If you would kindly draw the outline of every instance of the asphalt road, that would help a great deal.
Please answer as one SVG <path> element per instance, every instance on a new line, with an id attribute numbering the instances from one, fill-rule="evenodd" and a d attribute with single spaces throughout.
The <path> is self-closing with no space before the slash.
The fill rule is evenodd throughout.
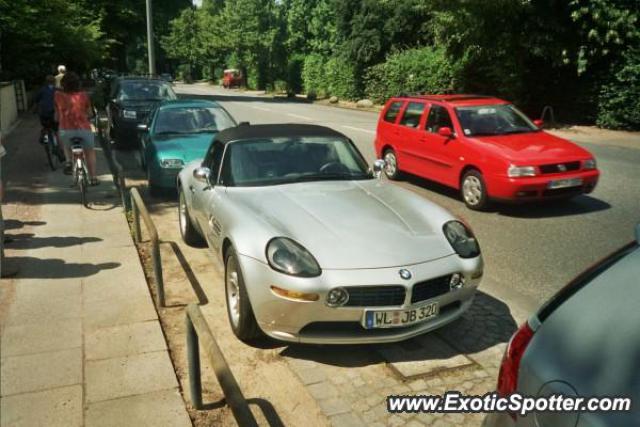
<path id="1" fill-rule="evenodd" d="M 459 198 L 457 192 L 413 176 L 397 183 L 445 207 L 469 223 L 478 237 L 485 257 L 486 267 L 481 289 L 508 304 L 513 311 L 526 315 L 536 308 L 582 270 L 632 239 L 634 225 L 640 221 L 640 138 L 628 138 L 622 142 L 590 137 L 575 141 L 596 155 L 602 174 L 598 187 L 591 195 L 578 197 L 570 201 L 535 205 L 495 206 L 490 212 L 474 212 L 467 209 Z M 373 144 L 377 117 L 374 113 L 255 96 L 204 85 L 175 85 L 182 97 L 203 96 L 219 101 L 237 120 L 255 123 L 313 123 L 331 127 L 351 137 L 370 163 L 375 157 Z"/>

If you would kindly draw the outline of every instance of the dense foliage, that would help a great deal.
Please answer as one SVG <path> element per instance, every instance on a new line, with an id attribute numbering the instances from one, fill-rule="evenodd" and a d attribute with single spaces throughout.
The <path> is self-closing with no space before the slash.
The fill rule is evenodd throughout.
<path id="1" fill-rule="evenodd" d="M 635 49 L 629 51 L 625 54 L 620 67 L 614 67 L 616 70 L 611 80 L 602 87 L 599 100 L 598 125 L 611 128 L 632 129 L 638 129 L 640 122 L 640 49 Z"/>
<path id="2" fill-rule="evenodd" d="M 41 82 L 45 74 L 54 72 L 57 65 L 64 64 L 69 68 L 83 73 L 96 66 L 105 66 L 125 72 L 146 72 L 146 35 L 145 0 L 0 0 L 0 79 L 24 78 L 32 82 Z M 153 0 L 156 37 L 160 37 L 169 31 L 169 23 L 182 9 L 190 4 L 190 0 Z M 159 54 L 159 70 L 167 67 L 161 51 Z"/>
<path id="3" fill-rule="evenodd" d="M 638 55 L 640 48 L 640 0 L 218 0 L 202 0 L 202 7 L 194 8 L 189 0 L 154 0 L 160 70 L 168 66 L 186 78 L 220 78 L 224 67 L 241 68 L 250 87 L 355 99 L 367 96 L 379 102 L 396 93 L 458 91 L 498 95 L 514 101 L 532 115 L 538 115 L 544 105 L 552 105 L 561 120 L 595 122 L 609 127 L 640 128 L 637 91 Z M 80 66 L 101 63 L 126 71 L 145 69 L 144 0 L 52 0 L 37 2 L 26 0 L 0 0 L 1 59 L 5 76 L 29 74 L 46 65 L 64 62 Z M 59 22 L 72 23 L 61 28 Z"/>
<path id="4" fill-rule="evenodd" d="M 385 61 L 369 68 L 365 80 L 365 91 L 374 102 L 383 102 L 390 97 L 399 94 L 426 93 L 441 93 L 454 90 L 455 84 L 455 78 L 458 73 L 457 67 L 460 63 L 450 61 L 443 48 L 423 47 L 409 49 L 389 55 Z"/>

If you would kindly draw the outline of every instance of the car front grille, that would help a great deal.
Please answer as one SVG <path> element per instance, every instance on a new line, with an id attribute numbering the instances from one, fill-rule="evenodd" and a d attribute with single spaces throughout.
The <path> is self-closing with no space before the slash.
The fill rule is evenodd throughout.
<path id="1" fill-rule="evenodd" d="M 575 161 L 571 162 L 554 164 L 541 165 L 539 168 L 542 174 L 546 174 L 561 173 L 571 171 L 575 171 L 580 169 L 580 161 Z"/>
<path id="2" fill-rule="evenodd" d="M 383 285 L 381 286 L 372 286 L 350 287 L 345 288 L 349 294 L 349 299 L 345 306 L 353 307 L 380 306 L 398 306 L 403 304 L 405 299 L 406 289 L 402 286 Z"/>
<path id="3" fill-rule="evenodd" d="M 450 289 L 449 285 L 451 276 L 447 275 L 414 284 L 411 300 L 412 304 L 427 300 L 447 293 Z"/>

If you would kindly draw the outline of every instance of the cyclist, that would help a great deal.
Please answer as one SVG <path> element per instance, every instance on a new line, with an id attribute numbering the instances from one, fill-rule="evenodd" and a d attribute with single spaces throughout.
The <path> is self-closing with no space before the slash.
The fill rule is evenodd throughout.
<path id="1" fill-rule="evenodd" d="M 64 149 L 66 160 L 64 174 L 71 174 L 72 170 L 71 160 L 72 158 L 70 149 L 72 138 L 81 138 L 83 142 L 83 146 L 88 170 L 90 177 L 90 184 L 94 186 L 99 184 L 96 174 L 96 156 L 94 146 L 94 136 L 89 119 L 93 113 L 93 109 L 89 97 L 86 92 L 82 91 L 80 87 L 80 80 L 77 74 L 72 72 L 67 72 L 62 80 L 62 84 L 63 90 L 55 93 L 54 101 L 59 123 L 60 142 Z"/>
<path id="2" fill-rule="evenodd" d="M 56 90 L 55 85 L 55 77 L 52 75 L 47 75 L 45 84 L 37 93 L 35 97 L 38 113 L 42 127 L 41 136 L 41 141 L 46 129 L 51 129 L 55 132 L 57 132 L 57 124 L 55 120 L 55 116 L 54 95 Z"/>
<path id="3" fill-rule="evenodd" d="M 64 76 L 66 72 L 66 67 L 63 65 L 59 65 L 57 69 L 58 73 L 55 77 L 55 87 L 58 89 L 62 89 L 62 86 L 61 81 Z"/>

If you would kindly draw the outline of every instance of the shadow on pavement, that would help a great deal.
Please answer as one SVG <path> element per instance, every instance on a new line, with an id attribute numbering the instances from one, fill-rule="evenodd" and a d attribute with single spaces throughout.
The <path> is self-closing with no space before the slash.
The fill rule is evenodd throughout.
<path id="1" fill-rule="evenodd" d="M 12 235 L 14 241 L 7 244 L 7 248 L 16 250 L 46 248 L 44 247 L 64 248 L 89 243 L 102 241 L 102 238 L 92 237 L 77 237 L 73 236 L 61 237 L 33 237 L 33 235 L 24 234 L 22 235 Z"/>
<path id="2" fill-rule="evenodd" d="M 234 92 L 229 92 L 229 95 L 215 94 L 208 95 L 196 94 L 178 94 L 179 98 L 184 99 L 200 99 L 229 102 L 255 102 L 268 103 L 291 104 L 311 104 L 311 101 L 298 98 L 275 97 L 267 96 L 254 96 L 248 95 L 246 96 L 234 94 Z"/>
<path id="3" fill-rule="evenodd" d="M 14 182 L 5 199 L 5 204 L 15 203 L 26 205 L 77 204 L 80 209 L 80 191 L 69 183 L 69 184 L 54 186 L 50 184 L 47 188 L 53 190 L 46 192 L 37 191 L 37 189 L 45 186 L 31 186 Z M 108 210 L 117 207 L 117 194 L 109 188 L 107 182 L 102 182 L 100 186 L 87 188 L 87 199 L 90 205 L 94 206 L 94 210 Z M 114 203 L 110 203 L 105 200 L 114 199 Z M 95 209 L 99 206 L 107 206 L 103 209 Z"/>
<path id="4" fill-rule="evenodd" d="M 252 398 L 247 400 L 248 404 L 258 406 L 268 423 L 269 427 L 284 427 L 284 423 L 279 416 L 274 406 L 267 400 L 260 398 Z"/>
<path id="5" fill-rule="evenodd" d="M 499 215 L 520 218 L 548 218 L 577 215 L 586 214 L 610 209 L 611 205 L 603 201 L 588 195 L 581 195 L 570 199 L 547 200 L 525 203 L 516 203 L 512 204 L 506 203 L 493 202 L 488 209 L 488 212 L 498 213 Z M 405 174 L 403 180 L 408 183 L 450 198 L 462 203 L 459 191 L 450 187 L 413 175 Z"/>
<path id="6" fill-rule="evenodd" d="M 4 225 L 5 231 L 9 230 L 13 230 L 22 228 L 26 226 L 42 226 L 48 224 L 43 221 L 22 221 L 14 219 L 4 219 Z"/>
<path id="7" fill-rule="evenodd" d="M 104 270 L 110 270 L 120 267 L 120 263 L 113 262 L 97 264 L 83 263 L 68 263 L 62 259 L 44 259 L 32 257 L 27 257 L 13 256 L 6 259 L 7 263 L 11 265 L 20 268 L 16 278 L 21 279 L 27 278 L 46 279 L 81 278 L 92 276 Z"/>
<path id="8" fill-rule="evenodd" d="M 457 320 L 435 331 L 402 342 L 389 344 L 334 346 L 326 345 L 290 345 L 281 352 L 281 356 L 297 359 L 311 360 L 319 363 L 341 367 L 359 367 L 386 362 L 399 362 L 429 360 L 434 360 L 431 341 L 435 336 L 445 341 L 450 346 L 444 346 L 444 351 L 437 352 L 437 359 L 477 353 L 508 341 L 517 328 L 516 324 L 507 305 L 503 302 L 483 292 L 478 292 L 472 306 Z"/>
<path id="9" fill-rule="evenodd" d="M 267 400 L 260 398 L 250 398 L 246 400 L 250 407 L 253 406 L 257 406 L 262 413 L 267 422 L 269 427 L 284 427 L 285 425 L 272 404 Z M 225 399 L 223 398 L 217 401 L 203 404 L 202 410 L 216 410 L 224 408 L 227 404 Z"/>
<path id="10" fill-rule="evenodd" d="M 203 305 L 208 304 L 208 299 L 199 281 L 190 266 L 187 260 L 179 246 L 176 242 L 172 241 L 167 243 L 169 243 L 189 282 L 195 294 L 198 299 L 198 304 Z"/>
<path id="11" fill-rule="evenodd" d="M 502 205 L 498 213 L 503 216 L 507 216 L 521 218 L 548 218 L 579 215 L 607 210 L 611 208 L 610 204 L 601 200 L 588 195 L 583 195 L 570 199 L 559 200 L 553 201 L 544 201 L 536 203 L 517 205 Z"/>

